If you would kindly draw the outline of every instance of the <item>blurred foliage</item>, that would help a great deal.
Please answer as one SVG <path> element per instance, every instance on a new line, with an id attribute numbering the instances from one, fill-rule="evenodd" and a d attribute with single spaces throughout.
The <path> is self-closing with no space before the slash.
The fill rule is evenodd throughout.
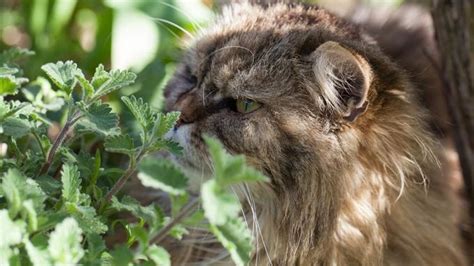
<path id="1" fill-rule="evenodd" d="M 81 66 L 86 76 L 91 76 L 98 64 L 103 64 L 108 68 L 130 68 L 138 74 L 136 86 L 120 94 L 134 94 L 151 102 L 152 106 L 160 108 L 162 99 L 162 88 L 167 77 L 173 71 L 183 45 L 188 37 L 187 32 L 192 34 L 214 17 L 211 8 L 214 2 L 203 0 L 159 0 L 155 1 L 139 0 L 1 0 L 0 5 L 0 51 L 15 46 L 33 50 L 36 54 L 25 69 L 27 76 L 37 76 L 41 74 L 40 66 L 45 62 L 72 60 Z M 122 95 L 112 94 L 108 99 L 117 111 L 121 110 L 119 98 Z"/>

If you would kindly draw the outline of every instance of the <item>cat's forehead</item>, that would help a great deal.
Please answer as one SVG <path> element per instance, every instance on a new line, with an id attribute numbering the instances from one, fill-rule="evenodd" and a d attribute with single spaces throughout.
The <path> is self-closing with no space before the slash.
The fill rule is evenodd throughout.
<path id="1" fill-rule="evenodd" d="M 238 91 L 245 96 L 245 90 L 254 93 L 266 94 L 271 93 L 276 96 L 280 93 L 285 93 L 285 88 L 291 88 L 296 81 L 297 69 L 304 54 L 312 51 L 325 41 L 339 36 L 352 37 L 349 33 L 352 29 L 346 29 L 344 25 L 333 16 L 325 11 L 317 8 L 308 9 L 302 6 L 291 7 L 284 5 L 278 5 L 268 9 L 252 6 L 244 5 L 225 11 L 222 18 L 196 41 L 190 55 L 193 68 L 197 76 L 201 75 L 215 87 L 232 91 Z M 274 90 L 279 87 L 279 91 Z"/>

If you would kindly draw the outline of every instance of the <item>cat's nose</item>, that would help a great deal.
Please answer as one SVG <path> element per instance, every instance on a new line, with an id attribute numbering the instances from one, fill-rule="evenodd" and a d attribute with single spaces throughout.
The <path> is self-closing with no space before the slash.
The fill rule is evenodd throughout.
<path id="1" fill-rule="evenodd" d="M 177 130 L 181 125 L 191 123 L 193 122 L 187 118 L 186 117 L 184 113 L 181 113 L 176 123 L 175 122 L 174 130 Z"/>

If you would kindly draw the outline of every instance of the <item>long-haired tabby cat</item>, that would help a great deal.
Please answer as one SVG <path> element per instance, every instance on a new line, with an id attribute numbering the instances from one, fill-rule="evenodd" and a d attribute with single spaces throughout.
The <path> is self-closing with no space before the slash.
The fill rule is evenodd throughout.
<path id="1" fill-rule="evenodd" d="M 282 4 L 263 6 L 242 3 L 228 7 L 214 25 L 199 35 L 186 53 L 178 70 L 166 88 L 167 110 L 181 110 L 181 117 L 171 136 L 184 147 L 184 156 L 176 159 L 188 172 L 197 176 L 208 176 L 211 169 L 202 137 L 203 133 L 217 137 L 231 154 L 244 154 L 249 163 L 270 177 L 270 182 L 244 187 L 241 194 L 253 199 L 249 217 L 259 224 L 255 234 L 256 249 L 252 257 L 256 264 L 294 265 L 466 265 L 458 229 L 454 220 L 452 197 L 441 174 L 437 158 L 437 146 L 427 129 L 425 111 L 416 100 L 414 87 L 404 70 L 390 60 L 372 38 L 357 27 L 317 7 Z"/>

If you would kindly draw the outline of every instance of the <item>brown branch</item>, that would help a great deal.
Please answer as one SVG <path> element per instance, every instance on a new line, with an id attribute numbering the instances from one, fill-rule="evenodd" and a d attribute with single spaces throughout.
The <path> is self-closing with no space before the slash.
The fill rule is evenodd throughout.
<path id="1" fill-rule="evenodd" d="M 471 234 L 470 239 L 474 240 L 473 234 L 474 216 L 474 107 L 474 41 L 470 38 L 474 38 L 474 19 L 470 16 L 474 15 L 474 4 L 471 3 L 472 0 L 433 0 L 433 4 L 432 15 L 435 28 L 437 43 L 440 54 L 442 71 L 441 76 L 443 81 L 445 97 L 452 120 L 453 126 L 453 135 L 461 166 L 467 198 L 470 204 L 470 223 L 469 225 Z"/>

